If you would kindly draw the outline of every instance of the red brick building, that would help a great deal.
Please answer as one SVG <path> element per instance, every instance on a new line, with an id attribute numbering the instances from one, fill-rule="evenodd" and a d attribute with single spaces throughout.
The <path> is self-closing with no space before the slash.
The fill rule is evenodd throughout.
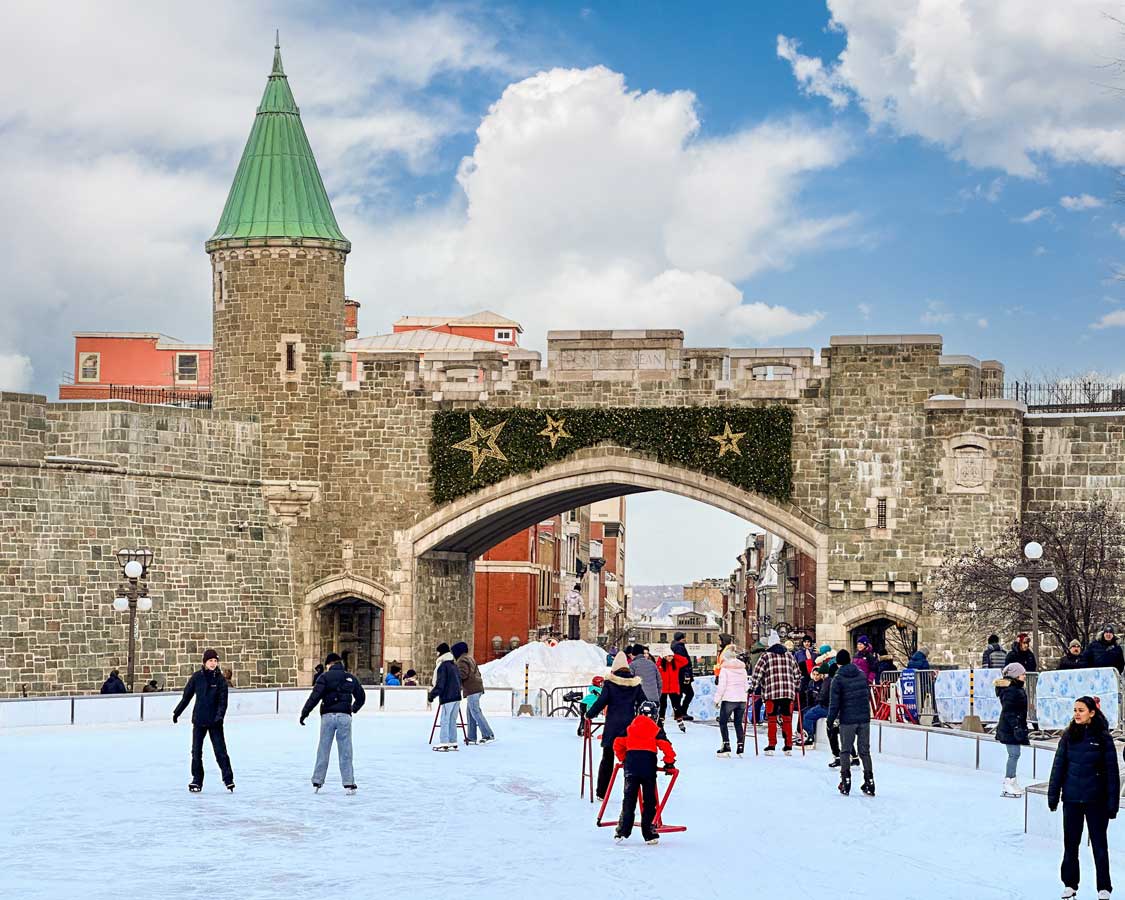
<path id="1" fill-rule="evenodd" d="M 112 399 L 132 399 L 141 402 L 160 402 L 160 397 L 170 393 L 211 394 L 212 348 L 210 344 L 189 344 L 159 333 L 108 332 L 76 332 L 73 373 L 59 387 L 59 400 Z"/>

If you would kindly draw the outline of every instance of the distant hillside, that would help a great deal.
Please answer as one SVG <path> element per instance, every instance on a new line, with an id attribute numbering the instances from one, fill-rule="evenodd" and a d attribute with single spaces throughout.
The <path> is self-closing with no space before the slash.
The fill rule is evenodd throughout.
<path id="1" fill-rule="evenodd" d="M 666 602 L 683 602 L 683 585 L 631 585 L 632 597 L 631 612 L 640 613 L 649 611 Z"/>

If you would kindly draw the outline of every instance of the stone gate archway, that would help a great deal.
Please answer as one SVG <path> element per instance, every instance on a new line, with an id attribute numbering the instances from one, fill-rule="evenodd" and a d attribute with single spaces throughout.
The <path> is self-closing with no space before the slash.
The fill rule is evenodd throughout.
<path id="1" fill-rule="evenodd" d="M 306 593 L 300 618 L 301 657 L 298 678 L 299 684 L 310 684 L 313 670 L 328 652 L 341 653 L 349 669 L 365 680 L 368 672 L 377 675 L 384 662 L 387 599 L 390 592 L 381 584 L 351 573 L 329 576 L 316 582 Z"/>
<path id="2" fill-rule="evenodd" d="M 656 460 L 621 447 L 604 445 L 576 452 L 572 457 L 532 473 L 510 477 L 452 502 L 409 529 L 396 534 L 398 565 L 389 634 L 406 645 L 388 644 L 388 653 L 399 653 L 425 665 L 432 657 L 435 643 L 459 635 L 471 641 L 473 629 L 474 560 L 489 547 L 536 522 L 575 507 L 618 496 L 651 491 L 664 491 L 704 502 L 768 529 L 817 559 L 817 602 L 827 595 L 828 537 L 809 516 L 793 505 L 772 500 L 716 478 Z"/>

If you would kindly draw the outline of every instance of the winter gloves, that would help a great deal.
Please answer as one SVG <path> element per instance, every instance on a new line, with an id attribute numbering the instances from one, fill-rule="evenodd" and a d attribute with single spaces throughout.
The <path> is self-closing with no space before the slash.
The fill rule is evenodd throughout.
<path id="1" fill-rule="evenodd" d="M 177 713 L 173 713 L 173 715 L 172 720 L 174 724 L 178 724 L 179 714 Z"/>

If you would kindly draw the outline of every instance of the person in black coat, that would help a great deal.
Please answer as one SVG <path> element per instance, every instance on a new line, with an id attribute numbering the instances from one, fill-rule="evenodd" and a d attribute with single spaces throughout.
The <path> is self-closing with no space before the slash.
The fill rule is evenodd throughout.
<path id="1" fill-rule="evenodd" d="M 1099 667 L 1114 667 L 1120 674 L 1125 668 L 1125 658 L 1121 647 L 1117 642 L 1113 625 L 1107 624 L 1103 628 L 1097 639 L 1090 643 L 1084 655 L 1087 666 L 1092 668 Z"/>
<path id="2" fill-rule="evenodd" d="M 225 740 L 223 725 L 228 699 L 228 683 L 218 668 L 219 660 L 217 652 L 213 649 L 206 649 L 203 654 L 202 667 L 189 678 L 181 699 L 173 713 L 173 723 L 177 723 L 180 716 L 194 697 L 192 717 L 193 726 L 191 760 L 192 781 L 188 789 L 195 793 L 202 789 L 204 774 L 202 759 L 202 748 L 205 737 L 209 736 L 224 783 L 230 792 L 234 790 L 234 778 Z"/>
<path id="3" fill-rule="evenodd" d="M 1048 806 L 1052 812 L 1057 810 L 1061 798 L 1063 809 L 1064 852 L 1060 875 L 1064 886 L 1070 893 L 1064 893 L 1063 897 L 1072 897 L 1078 891 L 1080 870 L 1078 855 L 1085 821 L 1094 858 L 1099 897 L 1112 891 L 1107 840 L 1108 821 L 1116 817 L 1120 800 L 1120 779 L 1114 743 L 1107 721 L 1092 697 L 1084 696 L 1075 701 L 1073 721 L 1060 737 L 1048 785 Z"/>
<path id="4" fill-rule="evenodd" d="M 635 716 L 639 704 L 646 699 L 641 686 L 641 679 L 632 674 L 628 660 L 624 653 L 618 653 L 613 662 L 613 671 L 606 677 L 600 697 L 586 710 L 586 718 L 593 720 L 604 710 L 606 714 L 601 734 L 602 757 L 599 768 L 595 792 L 598 799 L 604 799 L 614 767 L 614 741 L 624 734 Z"/>
<path id="5" fill-rule="evenodd" d="M 1026 676 L 1023 666 L 1017 663 L 1010 663 L 1002 671 L 1002 677 L 994 682 L 996 694 L 1001 703 L 1001 714 L 995 730 L 995 739 L 1005 745 L 1008 754 L 1003 791 L 1004 796 L 1017 797 L 1022 796 L 1022 789 L 1018 786 L 1017 773 L 1022 747 L 1030 744 L 1027 720 L 1028 699 L 1024 684 Z"/>
<path id="6" fill-rule="evenodd" d="M 302 710 L 299 721 L 302 726 L 314 707 L 319 703 L 321 723 L 318 751 L 311 783 L 318 792 L 324 783 L 330 759 L 333 739 L 336 743 L 342 784 L 348 794 L 354 794 L 357 789 L 352 763 L 351 716 L 359 711 L 365 703 L 365 692 L 358 678 L 347 672 L 339 655 L 330 652 L 325 659 L 328 669 L 318 677 Z"/>
<path id="7" fill-rule="evenodd" d="M 1088 667 L 1088 662 L 1080 641 L 1076 639 L 1069 641 L 1068 649 L 1066 653 L 1061 657 L 1057 667 L 1060 670 L 1068 670 L 1079 669 Z"/>
<path id="8" fill-rule="evenodd" d="M 1030 638 L 1028 634 L 1020 633 L 1005 660 L 1005 665 L 1015 662 L 1023 666 L 1026 672 L 1037 672 L 1037 661 L 1035 655 L 1030 648 Z"/>
<path id="9" fill-rule="evenodd" d="M 1006 654 L 1001 645 L 999 636 L 994 633 L 988 636 L 988 643 L 982 654 L 982 667 L 987 668 L 991 668 L 1002 669 L 1005 664 Z"/>
<path id="10" fill-rule="evenodd" d="M 851 660 L 851 655 L 846 649 L 837 652 L 836 661 L 839 668 L 837 674 L 832 680 L 827 727 L 831 728 L 840 722 L 840 766 L 841 776 L 839 791 L 846 795 L 851 789 L 850 766 L 851 757 L 856 754 L 856 744 L 858 740 L 858 755 L 862 763 L 864 778 L 862 789 L 865 794 L 874 795 L 873 767 L 870 749 L 870 697 L 867 677 Z"/>
<path id="11" fill-rule="evenodd" d="M 679 670 L 679 683 L 680 687 L 679 702 L 679 717 L 688 721 L 694 721 L 693 717 L 687 714 L 689 707 L 694 697 L 694 662 L 687 650 L 684 640 L 686 636 L 684 632 L 676 632 L 670 648 L 673 654 L 688 659 L 688 664 Z M 674 713 L 676 711 L 674 703 Z"/>
<path id="12" fill-rule="evenodd" d="M 456 735 L 457 721 L 462 697 L 460 673 L 448 644 L 443 642 L 436 647 L 438 657 L 432 687 L 428 694 L 428 701 L 438 700 L 440 705 L 440 742 L 432 747 L 436 751 L 456 751 L 458 747 Z"/>
<path id="13" fill-rule="evenodd" d="M 108 694 L 127 693 L 128 691 L 126 686 L 119 676 L 118 670 L 113 669 L 101 687 L 100 694 Z"/>

